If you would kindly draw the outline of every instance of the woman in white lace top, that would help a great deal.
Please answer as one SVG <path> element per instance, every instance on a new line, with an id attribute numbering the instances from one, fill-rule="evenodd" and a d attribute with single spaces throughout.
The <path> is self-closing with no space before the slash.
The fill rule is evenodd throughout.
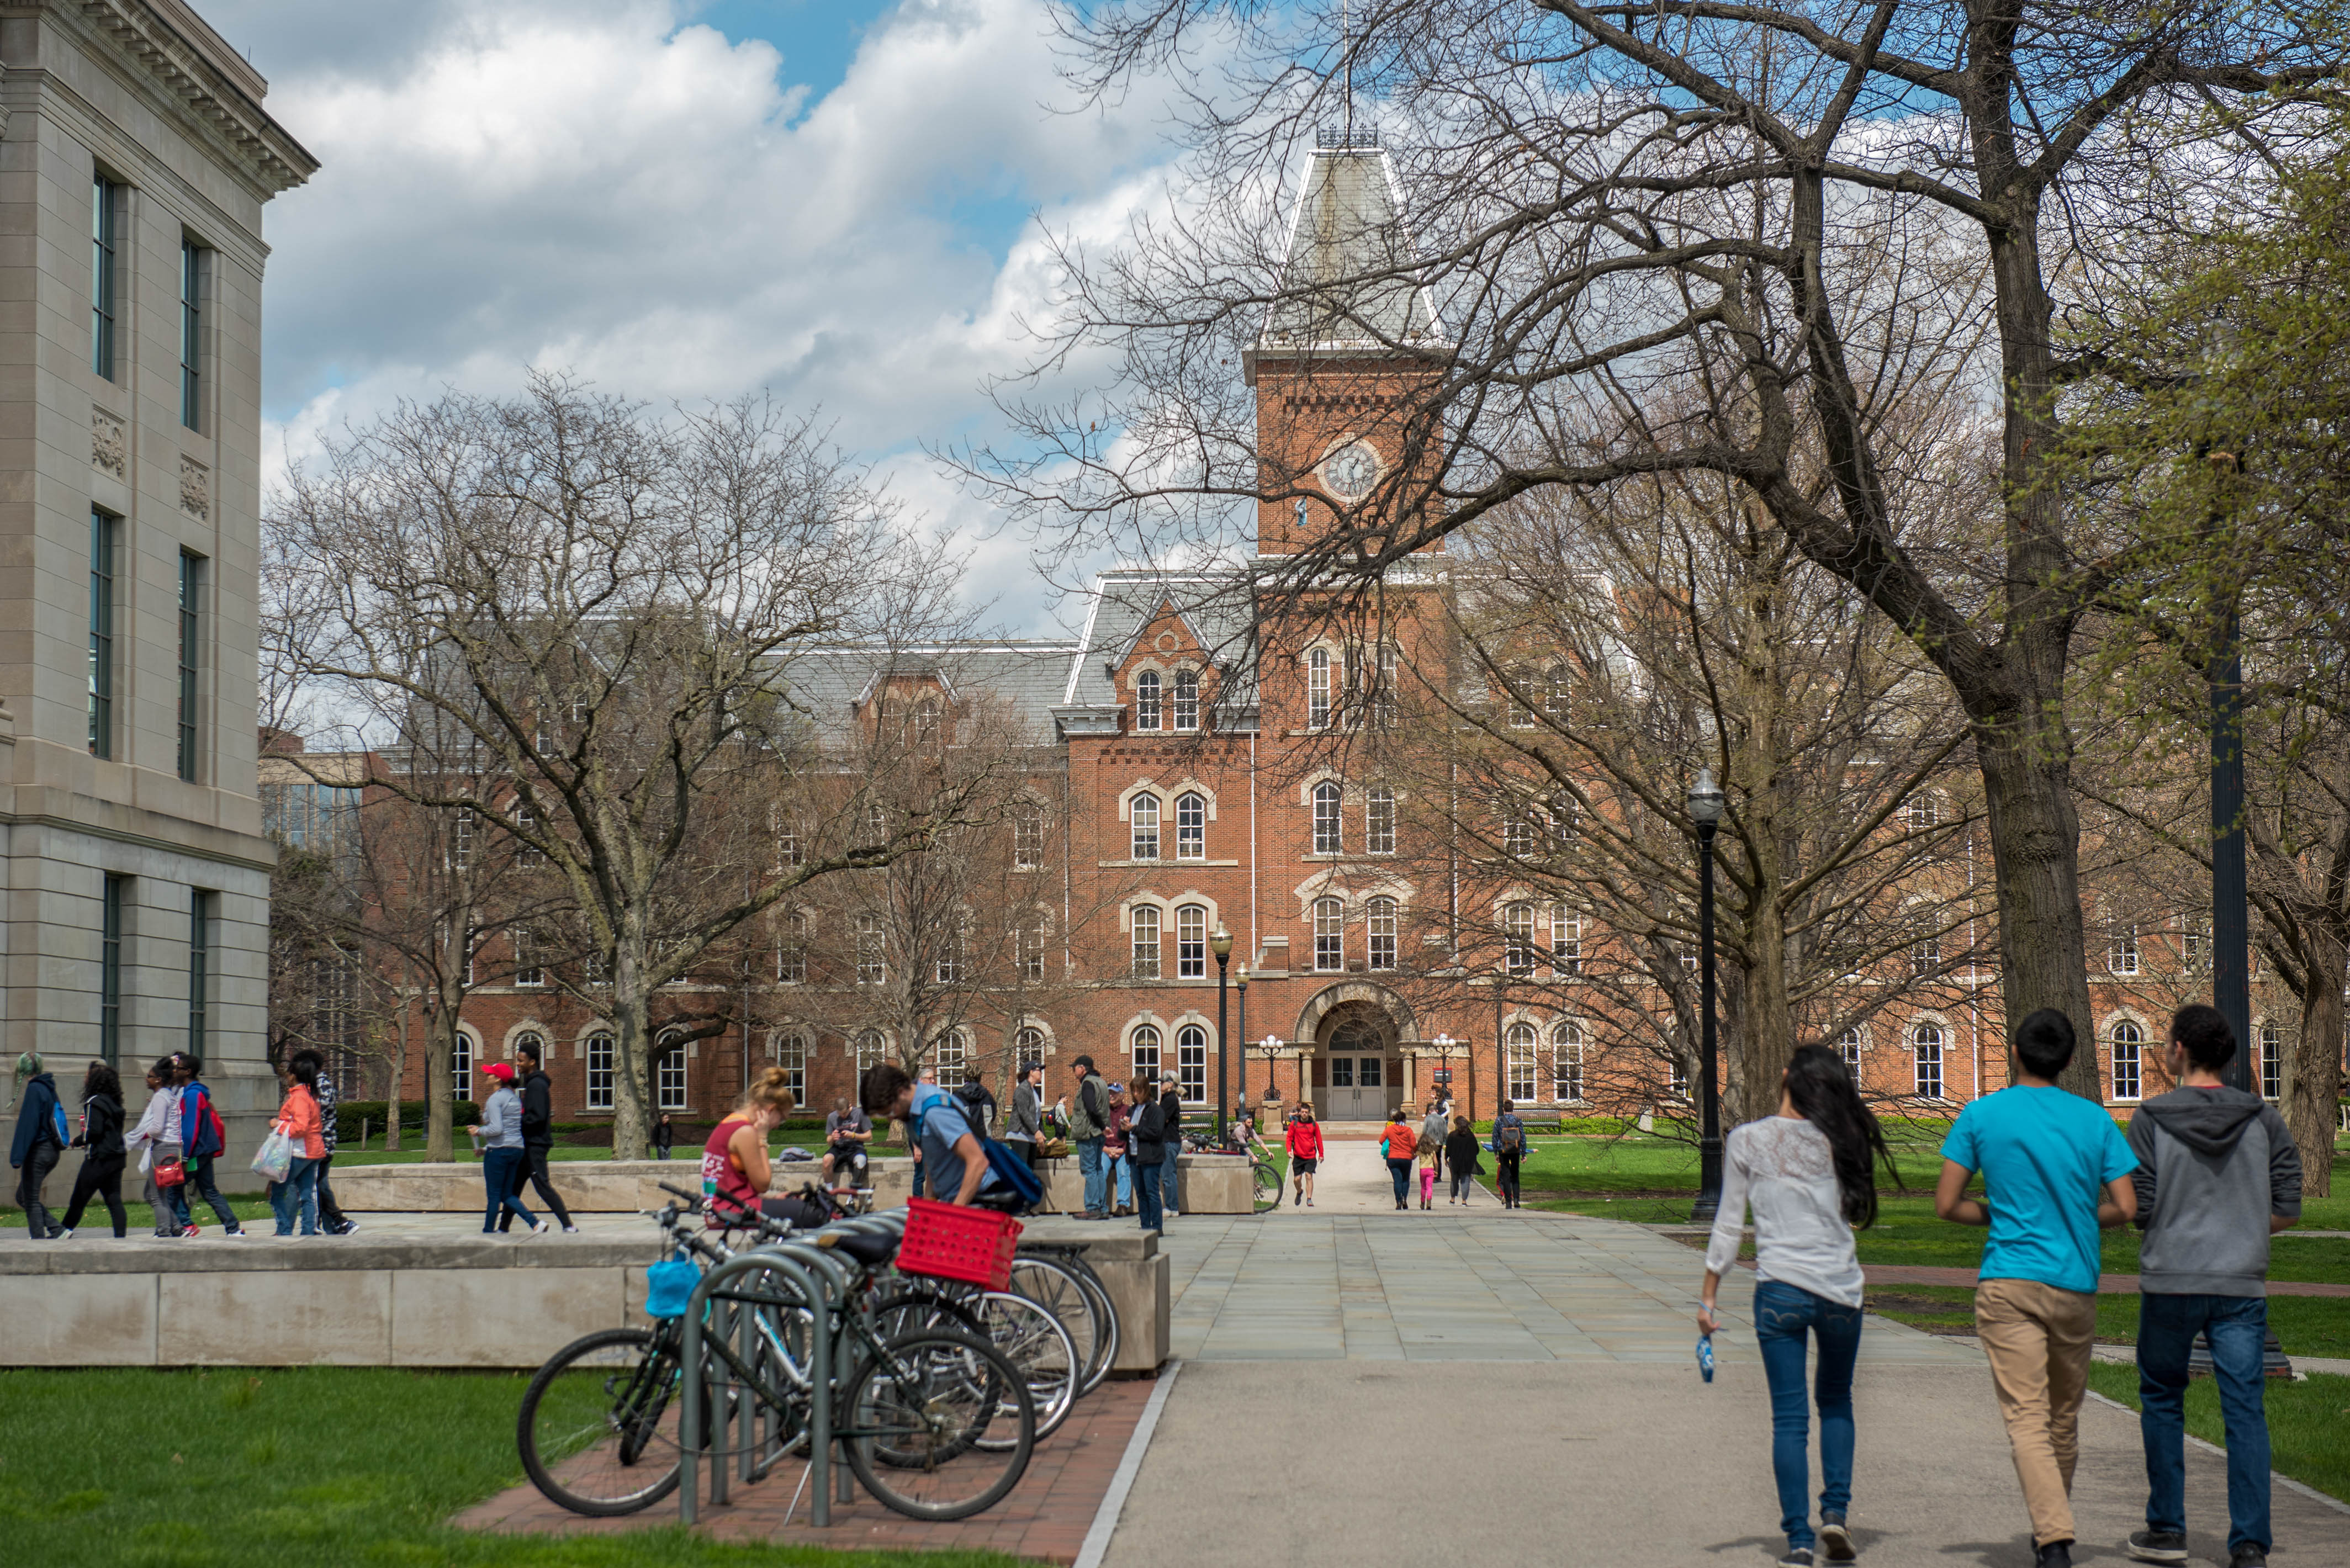
<path id="1" fill-rule="evenodd" d="M 1852 1231 L 1872 1223 L 1877 1211 L 1873 1172 L 1878 1159 L 1892 1167 L 1881 1132 L 1837 1054 L 1817 1044 L 1798 1048 L 1785 1073 L 1778 1114 L 1732 1129 L 1725 1147 L 1723 1191 L 1707 1252 L 1700 1326 L 1710 1334 L 1718 1324 L 1716 1303 L 1721 1281 L 1737 1262 L 1748 1208 L 1753 1210 L 1757 1252 L 1753 1323 L 1773 1404 L 1773 1461 L 1788 1545 L 1781 1568 L 1812 1568 L 1815 1541 L 1832 1563 L 1856 1558 L 1847 1524 L 1855 1443 L 1850 1383 L 1861 1333 L 1863 1286 Z M 1822 1468 L 1821 1523 L 1815 1538 L 1809 1519 L 1806 1380 L 1807 1334 L 1820 1343 L 1816 1390 Z"/>

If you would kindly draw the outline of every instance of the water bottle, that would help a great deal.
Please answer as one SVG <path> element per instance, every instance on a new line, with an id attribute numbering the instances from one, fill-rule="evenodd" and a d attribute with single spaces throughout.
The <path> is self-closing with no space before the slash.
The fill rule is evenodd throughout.
<path id="1" fill-rule="evenodd" d="M 1715 1361 L 1711 1333 L 1703 1333 L 1697 1341 L 1695 1352 L 1698 1366 L 1704 1382 L 1710 1384 L 1714 1378 Z"/>

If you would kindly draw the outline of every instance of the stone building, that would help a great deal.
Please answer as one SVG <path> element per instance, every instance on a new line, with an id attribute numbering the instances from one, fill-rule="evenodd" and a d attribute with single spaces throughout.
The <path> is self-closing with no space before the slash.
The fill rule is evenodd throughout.
<path id="1" fill-rule="evenodd" d="M 0 932 L 0 1027 L 6 1057 L 37 1049 L 67 1075 L 97 1054 L 131 1065 L 190 1045 L 203 1054 L 235 1138 L 250 1145 L 276 1098 L 263 1061 L 267 900 L 275 848 L 262 834 L 256 791 L 255 629 L 260 471 L 263 207 L 317 171 L 317 161 L 264 108 L 267 83 L 182 0 L 28 0 L 0 14 L 0 221 L 10 241 L 0 266 L 9 391 L 0 407 L 7 478 L 0 494 L 0 857 L 7 894 Z"/>

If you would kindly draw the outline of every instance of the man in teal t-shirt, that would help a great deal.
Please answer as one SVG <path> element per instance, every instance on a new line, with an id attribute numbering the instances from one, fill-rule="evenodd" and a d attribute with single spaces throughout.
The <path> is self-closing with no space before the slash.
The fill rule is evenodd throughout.
<path id="1" fill-rule="evenodd" d="M 1944 1220 L 1990 1227 L 1975 1297 L 1976 1317 L 2033 1529 L 2037 1568 L 2069 1568 L 2075 1525 L 2068 1499 L 2077 1455 L 2077 1420 L 2094 1341 L 2101 1250 L 2099 1231 L 2129 1222 L 2137 1204 L 2130 1174 L 2137 1163 L 2117 1125 L 2101 1106 L 2056 1086 L 2055 1080 L 2074 1054 L 2075 1035 L 2070 1021 L 2055 1010 L 2040 1010 L 2023 1020 L 2015 1035 L 2016 1084 L 1967 1105 L 1946 1140 L 1935 1207 Z M 1986 1179 L 1985 1199 L 1965 1197 L 1966 1185 L 1978 1170 Z"/>

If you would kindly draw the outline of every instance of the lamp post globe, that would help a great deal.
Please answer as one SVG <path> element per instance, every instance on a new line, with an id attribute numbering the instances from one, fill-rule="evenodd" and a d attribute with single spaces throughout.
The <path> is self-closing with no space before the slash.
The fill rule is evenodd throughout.
<path id="1" fill-rule="evenodd" d="M 1691 1216 L 1693 1223 L 1711 1223 L 1719 1208 L 1722 1181 L 1722 1142 L 1720 1123 L 1712 843 L 1726 805 L 1726 797 L 1709 770 L 1701 769 L 1688 795 L 1687 811 L 1697 833 L 1699 859 L 1699 926 L 1700 987 L 1700 1184 Z"/>
<path id="2" fill-rule="evenodd" d="M 1229 981 L 1229 962 L 1233 939 L 1221 921 L 1211 939 L 1211 946 L 1218 963 L 1217 1094 L 1215 1129 L 1218 1144 L 1222 1145 L 1226 1137 L 1229 1083 L 1227 1064 L 1229 1059 L 1227 1017 Z"/>

